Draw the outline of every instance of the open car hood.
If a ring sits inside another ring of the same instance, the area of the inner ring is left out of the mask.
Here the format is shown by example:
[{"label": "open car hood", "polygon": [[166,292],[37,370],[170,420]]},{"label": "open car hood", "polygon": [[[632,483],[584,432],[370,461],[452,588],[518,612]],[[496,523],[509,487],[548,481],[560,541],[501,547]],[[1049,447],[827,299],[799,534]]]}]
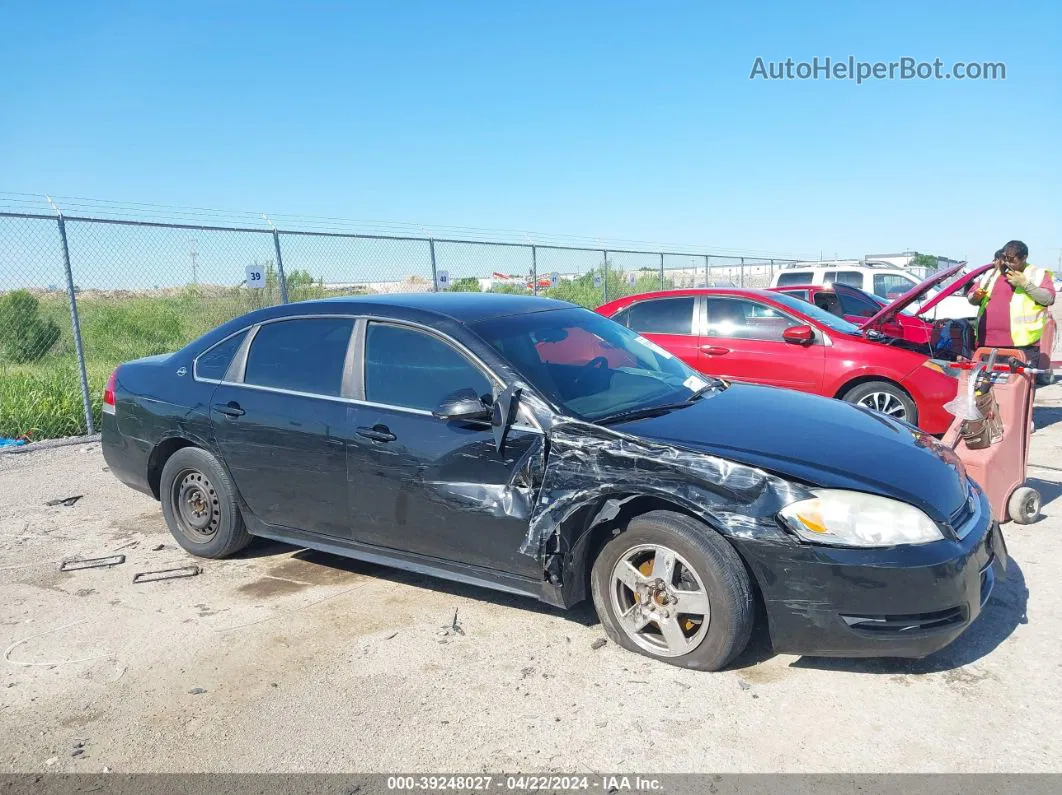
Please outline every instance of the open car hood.
[{"label": "open car hood", "polygon": [[[935,287],[945,282],[966,267],[967,263],[961,263],[935,273],[884,307],[877,313],[861,324],[860,328],[864,330],[871,329],[893,318],[896,314],[919,300]],[[923,314],[953,294],[992,267],[991,263],[976,268],[955,281],[919,309],[916,314]]]}]

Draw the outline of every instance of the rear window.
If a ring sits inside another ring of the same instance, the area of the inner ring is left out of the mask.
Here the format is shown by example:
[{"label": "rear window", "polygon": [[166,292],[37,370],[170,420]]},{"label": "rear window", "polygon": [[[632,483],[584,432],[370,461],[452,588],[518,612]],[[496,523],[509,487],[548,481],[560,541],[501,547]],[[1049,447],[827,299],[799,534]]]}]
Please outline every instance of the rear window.
[{"label": "rear window", "polygon": [[788,271],[780,274],[777,278],[776,286],[801,285],[809,285],[814,283],[813,273],[809,271]]},{"label": "rear window", "polygon": [[246,384],[311,394],[337,397],[341,395],[345,361],[354,321],[350,318],[305,318],[269,323],[262,326],[254,337],[249,350],[244,378]]},{"label": "rear window", "polygon": [[809,294],[808,290],[786,290],[784,291],[779,291],[784,294],[805,301],[809,301]]}]

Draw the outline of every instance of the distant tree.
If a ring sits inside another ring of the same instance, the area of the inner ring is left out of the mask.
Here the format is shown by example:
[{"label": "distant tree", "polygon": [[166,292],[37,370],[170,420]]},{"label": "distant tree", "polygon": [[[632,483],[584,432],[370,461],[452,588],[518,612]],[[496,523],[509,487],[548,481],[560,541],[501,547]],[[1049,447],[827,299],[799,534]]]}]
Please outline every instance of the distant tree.
[{"label": "distant tree", "polygon": [[26,363],[38,361],[45,356],[60,338],[60,329],[54,320],[41,318],[39,312],[39,303],[36,297],[23,289],[0,296],[0,350],[6,358],[16,363]]},{"label": "distant tree", "polygon": [[287,285],[289,289],[293,288],[306,287],[313,285],[315,281],[309,272],[305,270],[295,270],[290,273],[285,274]]},{"label": "distant tree", "polygon": [[[628,295],[673,288],[674,280],[666,277],[662,286],[658,269],[646,268],[629,273],[613,268],[608,261],[594,270],[570,280],[562,279],[557,287],[540,290],[540,295],[567,301],[589,308],[595,308],[608,301]],[[601,284],[595,286],[595,277],[600,277]],[[629,280],[632,275],[636,276],[634,283]]]},{"label": "distant tree", "polygon": [[448,291],[457,292],[482,292],[479,280],[474,277],[464,277],[452,282]]},{"label": "distant tree", "polygon": [[939,262],[937,257],[929,254],[917,254],[911,262],[909,267],[918,268],[924,268],[933,271],[939,269]]}]

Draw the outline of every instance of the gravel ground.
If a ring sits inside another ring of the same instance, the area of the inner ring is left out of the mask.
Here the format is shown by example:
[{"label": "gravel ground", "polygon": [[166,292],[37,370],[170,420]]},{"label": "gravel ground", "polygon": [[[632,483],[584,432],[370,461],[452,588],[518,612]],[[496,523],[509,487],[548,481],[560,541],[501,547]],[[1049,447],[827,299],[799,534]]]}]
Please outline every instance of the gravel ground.
[{"label": "gravel ground", "polygon": [[[239,559],[194,562],[171,541],[157,503],[122,486],[105,469],[97,442],[0,456],[0,640],[7,653],[0,667],[0,761],[9,771],[220,772],[522,771],[785,772],[1062,771],[1062,576],[1062,383],[1039,395],[1031,477],[1044,494],[1046,517],[1033,526],[1005,526],[1012,566],[981,618],[952,647],[918,662],[824,660],[771,654],[761,637],[731,671],[703,675],[655,663],[598,641],[602,632],[588,606],[567,614],[526,600],[270,543],[256,542]],[[133,573],[192,564],[203,566],[196,578],[133,585]],[[126,561],[112,568],[60,573],[62,559],[124,554]],[[84,494],[74,505],[45,506],[47,500]]]}]

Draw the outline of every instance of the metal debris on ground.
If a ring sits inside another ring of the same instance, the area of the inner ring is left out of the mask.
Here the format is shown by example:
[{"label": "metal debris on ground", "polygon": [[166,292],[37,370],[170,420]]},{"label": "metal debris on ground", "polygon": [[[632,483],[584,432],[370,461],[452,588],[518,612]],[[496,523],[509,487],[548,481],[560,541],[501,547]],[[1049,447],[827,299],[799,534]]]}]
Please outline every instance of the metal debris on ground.
[{"label": "metal debris on ground", "polygon": [[200,687],[196,687],[189,690],[188,693],[192,695],[197,695],[207,693],[206,689]]},{"label": "metal debris on ground", "polygon": [[458,621],[458,611],[456,608],[450,629],[457,634],[463,635],[465,634],[463,629]]},{"label": "metal debris on ground", "polygon": [[591,643],[591,649],[596,650],[601,648],[607,644],[607,639],[603,638],[598,638]]},{"label": "metal debris on ground", "polygon": [[159,544],[151,549],[153,550],[151,551],[160,551],[164,549],[165,549],[165,544]]},{"label": "metal debris on ground", "polygon": [[90,559],[79,559],[67,560],[62,563],[60,567],[60,571],[67,572],[93,568],[108,567],[119,565],[125,562],[126,556],[123,554]]},{"label": "metal debris on ground", "polygon": [[383,640],[388,640],[392,639],[398,635],[398,631],[394,631],[384,636]]},{"label": "metal debris on ground", "polygon": [[76,495],[69,497],[50,500],[45,502],[44,505],[51,507],[60,506],[69,507],[74,505],[78,500],[82,499],[84,495]]},{"label": "metal debris on ground", "polygon": [[136,584],[197,576],[202,572],[201,568],[195,565],[156,571],[139,572],[134,575],[132,583]]},{"label": "metal debris on ground", "polygon": [[119,546],[115,548],[115,552],[116,551],[128,548],[133,547],[139,544],[139,541],[133,540]]},{"label": "metal debris on ground", "polygon": [[746,691],[750,689],[750,684],[743,679],[739,679],[738,683],[742,691]]}]

